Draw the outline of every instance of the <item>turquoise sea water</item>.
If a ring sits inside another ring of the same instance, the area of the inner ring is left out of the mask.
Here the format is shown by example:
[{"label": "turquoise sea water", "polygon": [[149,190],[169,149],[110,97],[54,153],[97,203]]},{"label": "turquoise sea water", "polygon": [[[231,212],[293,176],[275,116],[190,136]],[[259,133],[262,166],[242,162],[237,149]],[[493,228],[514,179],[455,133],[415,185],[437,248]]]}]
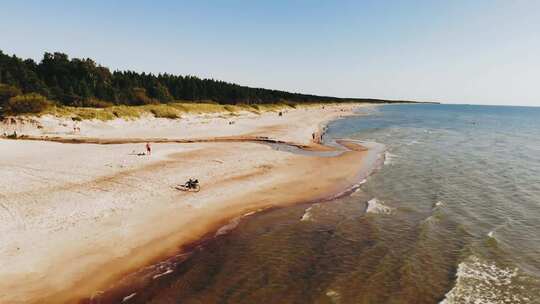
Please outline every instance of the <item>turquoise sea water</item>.
[{"label": "turquoise sea water", "polygon": [[[407,222],[418,230],[413,234],[417,239],[410,252],[405,253],[403,259],[418,267],[416,275],[425,276],[424,270],[439,272],[446,268],[451,276],[451,288],[446,295],[446,303],[540,303],[540,201],[540,108],[445,105],[384,106],[367,117],[345,119],[332,124],[330,135],[367,139],[385,143],[388,148],[386,166],[365,185],[365,192],[395,209],[396,220],[409,216],[414,219]],[[419,278],[414,284],[430,283]]]},{"label": "turquoise sea water", "polygon": [[234,230],[199,248],[190,258],[175,267],[173,271],[133,298],[133,302],[168,303],[474,303],[540,303],[540,108],[445,105],[390,105],[362,110],[370,115],[347,118],[331,123],[325,140],[345,138],[378,142],[387,146],[385,164],[351,195],[328,202],[290,207],[257,214],[241,221]]}]

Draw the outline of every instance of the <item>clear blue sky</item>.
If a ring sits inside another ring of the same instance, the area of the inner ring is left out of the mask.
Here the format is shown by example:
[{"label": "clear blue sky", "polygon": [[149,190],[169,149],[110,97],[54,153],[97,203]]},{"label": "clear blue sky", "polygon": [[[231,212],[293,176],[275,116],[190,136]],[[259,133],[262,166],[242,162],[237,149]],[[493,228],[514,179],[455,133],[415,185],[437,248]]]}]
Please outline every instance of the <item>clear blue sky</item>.
[{"label": "clear blue sky", "polygon": [[0,2],[1,49],[5,52],[39,60],[44,51],[62,51],[73,57],[91,57],[101,64],[116,69],[194,75],[219,79],[246,85],[333,96],[428,100],[456,103],[540,105],[540,1],[281,1],[73,1],[5,1]]}]

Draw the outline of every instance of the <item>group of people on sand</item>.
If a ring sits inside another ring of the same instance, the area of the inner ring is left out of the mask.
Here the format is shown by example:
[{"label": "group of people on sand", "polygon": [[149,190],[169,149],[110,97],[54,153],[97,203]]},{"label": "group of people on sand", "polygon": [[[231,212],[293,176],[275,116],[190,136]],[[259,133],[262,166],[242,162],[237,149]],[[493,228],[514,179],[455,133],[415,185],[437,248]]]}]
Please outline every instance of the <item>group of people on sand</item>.
[{"label": "group of people on sand", "polygon": [[322,134],[319,132],[316,132],[312,133],[312,138],[314,143],[321,143],[322,141]]}]

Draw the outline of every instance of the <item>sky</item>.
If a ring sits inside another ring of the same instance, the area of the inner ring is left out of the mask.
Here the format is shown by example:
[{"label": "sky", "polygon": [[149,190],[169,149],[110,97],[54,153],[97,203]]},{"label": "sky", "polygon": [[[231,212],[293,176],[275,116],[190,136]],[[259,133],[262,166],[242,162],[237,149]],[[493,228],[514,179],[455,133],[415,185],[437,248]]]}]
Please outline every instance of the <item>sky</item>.
[{"label": "sky", "polygon": [[0,0],[0,51],[39,61],[45,52],[61,51],[72,57],[89,57],[113,70],[127,70],[188,75],[218,79],[245,85],[329,96],[431,101],[449,103],[523,105],[540,106],[540,1],[501,1],[495,0],[455,1],[293,1],[219,0],[213,1],[176,1],[172,0],[138,1],[103,0],[85,1],[72,0],[60,1],[16,1]]}]

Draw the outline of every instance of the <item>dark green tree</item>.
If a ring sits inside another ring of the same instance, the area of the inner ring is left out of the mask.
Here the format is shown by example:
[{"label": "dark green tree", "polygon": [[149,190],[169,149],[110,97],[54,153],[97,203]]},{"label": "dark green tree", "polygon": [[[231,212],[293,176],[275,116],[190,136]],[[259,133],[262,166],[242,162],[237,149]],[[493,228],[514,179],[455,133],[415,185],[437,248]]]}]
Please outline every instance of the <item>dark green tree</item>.
[{"label": "dark green tree", "polygon": [[231,104],[244,103],[250,104],[259,103],[272,103],[285,101],[297,103],[310,102],[326,102],[353,101],[384,102],[380,100],[358,99],[343,99],[332,97],[310,95],[242,86],[213,79],[203,79],[193,76],[185,76],[166,74],[155,75],[146,73],[138,73],[131,71],[116,71],[112,72],[107,68],[99,65],[89,58],[84,59],[70,58],[65,54],[57,52],[53,53],[45,53],[41,61],[37,63],[30,59],[23,60],[15,56],[10,56],[0,51],[0,82],[18,89],[22,94],[37,93],[60,104],[68,105],[101,106],[116,104],[137,105],[162,102],[164,103],[179,100],[195,102],[208,101]]}]

